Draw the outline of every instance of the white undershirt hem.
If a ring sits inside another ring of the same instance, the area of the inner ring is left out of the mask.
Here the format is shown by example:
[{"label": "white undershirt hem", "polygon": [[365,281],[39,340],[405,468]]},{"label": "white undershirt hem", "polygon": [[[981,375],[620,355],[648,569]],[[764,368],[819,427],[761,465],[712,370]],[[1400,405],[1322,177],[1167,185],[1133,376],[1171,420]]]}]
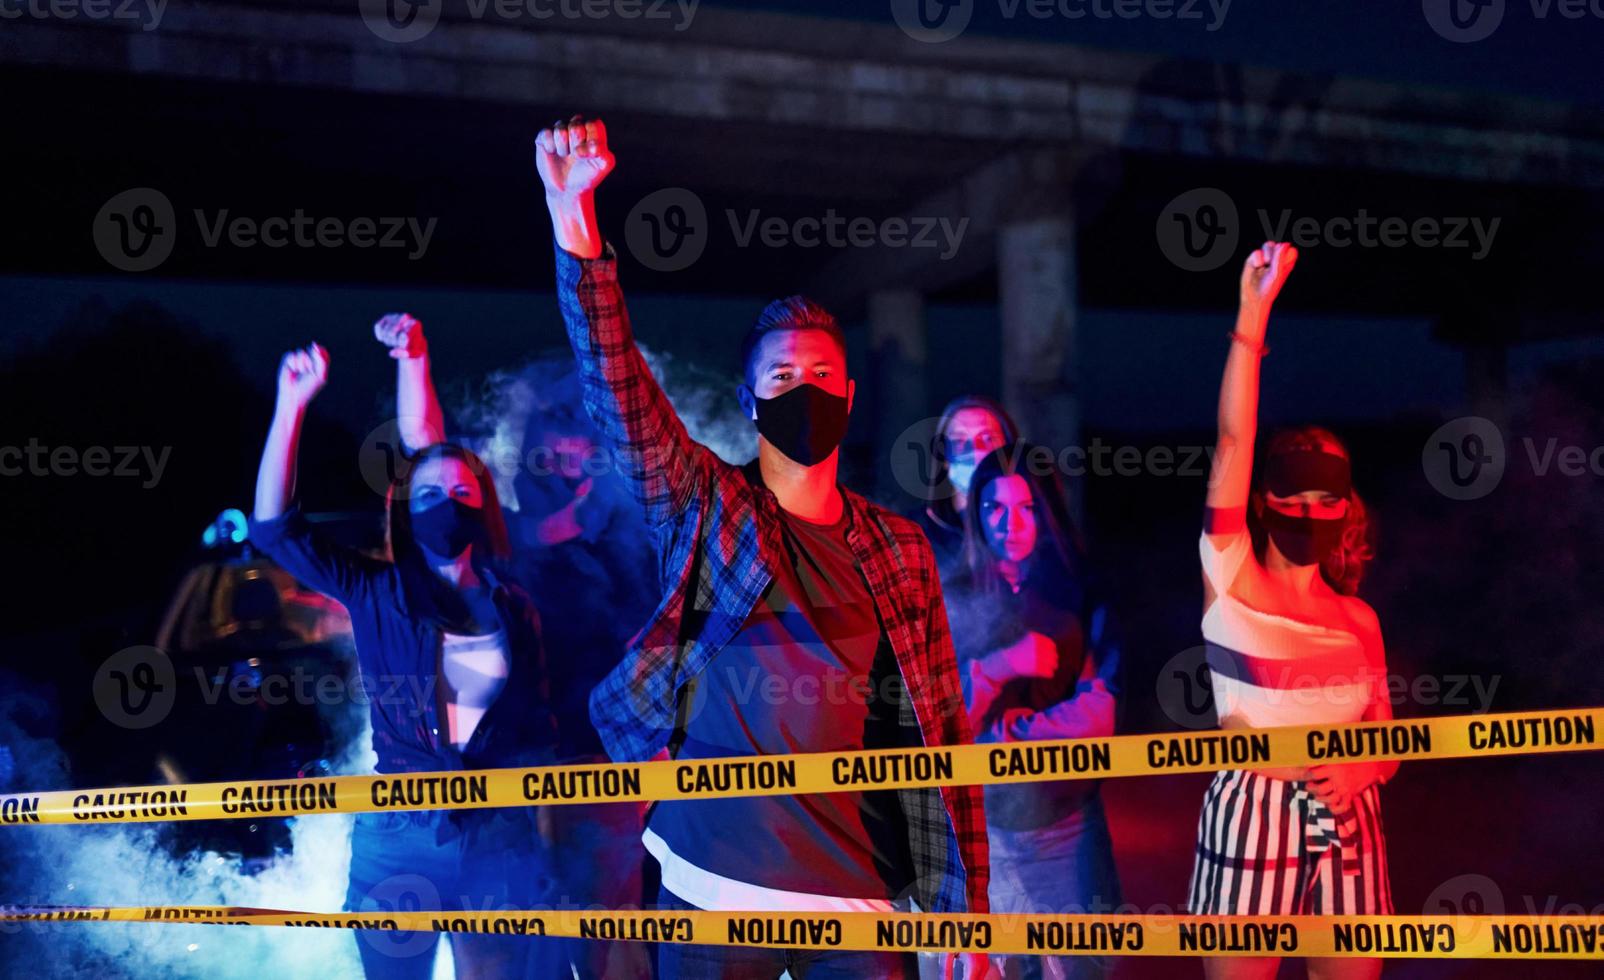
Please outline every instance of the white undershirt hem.
[{"label": "white undershirt hem", "polygon": [[703,911],[806,912],[865,912],[888,913],[894,911],[893,903],[887,899],[849,898],[767,888],[729,878],[700,868],[674,854],[667,842],[648,827],[642,834],[643,845],[660,864],[662,885],[668,891],[687,903]]}]

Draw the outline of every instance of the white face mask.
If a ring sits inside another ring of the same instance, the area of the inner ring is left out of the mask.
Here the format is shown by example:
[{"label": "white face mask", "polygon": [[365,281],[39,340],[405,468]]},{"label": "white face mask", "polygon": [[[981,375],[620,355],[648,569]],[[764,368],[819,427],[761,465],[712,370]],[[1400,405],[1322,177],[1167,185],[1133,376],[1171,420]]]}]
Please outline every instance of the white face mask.
[{"label": "white face mask", "polygon": [[967,494],[975,471],[977,467],[977,463],[973,461],[949,462],[949,480],[959,492]]}]

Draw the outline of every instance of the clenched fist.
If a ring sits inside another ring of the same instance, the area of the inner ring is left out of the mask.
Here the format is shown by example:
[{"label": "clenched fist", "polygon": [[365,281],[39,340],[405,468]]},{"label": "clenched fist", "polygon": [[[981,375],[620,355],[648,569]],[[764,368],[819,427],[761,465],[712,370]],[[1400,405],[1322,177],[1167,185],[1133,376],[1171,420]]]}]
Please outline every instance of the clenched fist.
[{"label": "clenched fist", "polygon": [[1267,314],[1298,259],[1298,249],[1289,243],[1268,241],[1248,256],[1242,271],[1240,289],[1240,303],[1244,309]]},{"label": "clenched fist", "polygon": [[287,352],[282,358],[278,378],[278,398],[281,406],[303,410],[326,383],[329,361],[328,352],[315,342],[308,347]]},{"label": "clenched fist", "polygon": [[398,360],[422,357],[427,351],[422,322],[406,313],[392,313],[381,317],[374,325],[374,333],[377,340],[388,348],[391,357]]},{"label": "clenched fist", "polygon": [[587,120],[575,114],[567,123],[559,122],[539,133],[536,139],[537,166],[548,199],[573,200],[592,192],[612,170],[615,160],[608,147],[605,126],[601,120]]}]

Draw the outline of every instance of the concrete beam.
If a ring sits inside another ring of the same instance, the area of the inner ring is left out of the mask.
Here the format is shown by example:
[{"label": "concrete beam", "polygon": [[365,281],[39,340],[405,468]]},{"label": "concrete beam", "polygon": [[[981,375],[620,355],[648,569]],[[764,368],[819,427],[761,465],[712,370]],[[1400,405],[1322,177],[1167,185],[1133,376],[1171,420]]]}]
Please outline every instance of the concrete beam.
[{"label": "concrete beam", "polygon": [[[997,263],[996,241],[999,229],[1014,218],[1067,213],[1072,207],[1076,182],[1090,156],[1077,150],[1034,150],[1009,153],[978,168],[946,188],[915,203],[901,216],[911,229],[928,228],[938,244],[931,247],[881,245],[865,249],[847,249],[832,259],[808,286],[809,293],[850,312],[874,289],[913,288],[927,293],[942,290],[988,271]],[[945,254],[947,237],[956,236],[957,244],[950,255]]]},{"label": "concrete beam", "polygon": [[965,37],[962,44],[920,45],[893,26],[702,6],[689,30],[647,21],[570,19],[498,21],[445,16],[424,38],[404,45],[383,40],[365,25],[357,3],[316,1],[291,11],[247,2],[194,2],[170,5],[157,30],[122,21],[24,19],[8,22],[0,37],[0,61],[56,68],[546,105],[845,131],[1113,149],[1254,162],[1320,165],[1475,180],[1604,186],[1604,114],[1538,102],[1437,92],[1354,79],[1317,79],[1279,70],[1216,66],[1052,43]]}]

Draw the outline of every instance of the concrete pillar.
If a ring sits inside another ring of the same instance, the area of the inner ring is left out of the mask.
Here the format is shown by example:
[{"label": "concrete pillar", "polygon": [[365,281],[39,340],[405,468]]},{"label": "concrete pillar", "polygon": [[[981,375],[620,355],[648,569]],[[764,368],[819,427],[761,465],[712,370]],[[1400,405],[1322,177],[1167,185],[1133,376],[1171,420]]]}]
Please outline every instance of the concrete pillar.
[{"label": "concrete pillar", "polygon": [[926,375],[927,349],[923,294],[914,289],[889,289],[872,292],[867,301],[871,371],[874,389],[873,405],[875,413],[876,481],[885,493],[896,488],[888,457],[899,434],[929,411]]},{"label": "concrete pillar", "polygon": [[1056,453],[1081,441],[1076,342],[1077,310],[1077,284],[1075,226],[1072,216],[1061,214],[1003,224],[998,233],[998,278],[1003,361],[1003,399],[1027,439],[1053,447]]},{"label": "concrete pillar", "polygon": [[1480,341],[1463,346],[1463,353],[1467,390],[1472,412],[1493,422],[1507,433],[1509,422],[1507,359],[1507,346],[1493,341]]}]

